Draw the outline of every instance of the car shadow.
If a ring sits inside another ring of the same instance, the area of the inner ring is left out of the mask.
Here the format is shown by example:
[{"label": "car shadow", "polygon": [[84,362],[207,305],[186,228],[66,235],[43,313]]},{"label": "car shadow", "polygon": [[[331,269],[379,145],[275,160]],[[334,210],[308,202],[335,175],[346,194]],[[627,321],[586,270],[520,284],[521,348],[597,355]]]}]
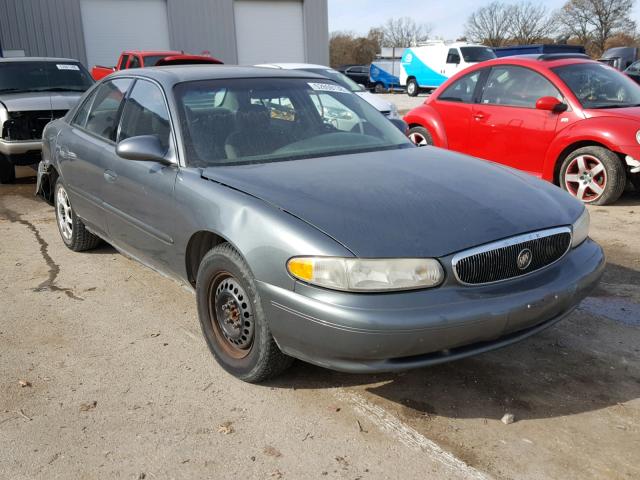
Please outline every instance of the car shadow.
[{"label": "car shadow", "polygon": [[[403,415],[420,417],[436,415],[451,418],[501,418],[506,411],[512,413],[520,420],[558,417],[603,409],[640,398],[640,329],[601,316],[586,309],[580,308],[556,326],[524,341],[499,350],[453,362],[400,373],[361,375],[334,372],[298,361],[287,373],[266,384],[271,387],[318,390],[345,387],[354,387],[398,405]],[[640,284],[639,272],[630,270],[626,276],[634,279],[635,284]],[[615,265],[608,268],[619,274],[625,267]],[[621,353],[621,338],[627,342],[627,352]],[[601,297],[608,294],[604,292],[595,293]],[[621,357],[628,358],[628,362],[621,362]]]}]

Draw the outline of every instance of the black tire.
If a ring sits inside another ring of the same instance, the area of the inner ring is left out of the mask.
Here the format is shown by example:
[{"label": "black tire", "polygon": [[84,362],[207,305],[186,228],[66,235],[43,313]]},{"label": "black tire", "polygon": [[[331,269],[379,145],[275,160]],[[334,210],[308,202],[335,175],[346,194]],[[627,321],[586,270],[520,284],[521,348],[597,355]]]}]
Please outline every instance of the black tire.
[{"label": "black tire", "polygon": [[[281,352],[271,334],[255,284],[253,275],[241,255],[229,243],[223,243],[210,250],[204,257],[199,268],[196,283],[196,292],[198,312],[202,330],[208,346],[215,359],[227,372],[239,379],[251,383],[258,383],[277,376],[290,366],[294,360]],[[234,330],[234,321],[240,320],[239,335],[246,327],[247,338],[227,337],[224,329]],[[223,322],[219,313],[225,308],[232,314],[227,314]],[[241,346],[231,343],[236,341],[241,342]],[[228,297],[227,303],[220,305]]]},{"label": "black tire", "polygon": [[[56,221],[60,235],[65,245],[72,251],[79,252],[93,249],[101,243],[101,239],[87,230],[83,222],[75,213],[71,207],[65,187],[60,178],[58,178],[55,185],[54,196],[53,200],[56,214]],[[59,196],[61,191],[63,191],[68,203],[68,208],[65,209]],[[70,229],[70,233],[63,230],[62,224],[64,221]]]},{"label": "black tire", "polygon": [[374,86],[374,93],[379,94],[385,93],[387,90],[384,86],[384,84],[380,82],[377,82]]},{"label": "black tire", "polygon": [[[429,131],[425,128],[421,126],[413,126],[409,131],[407,135],[412,141],[415,144],[419,146],[433,145],[433,140],[431,135]],[[426,143],[421,143],[418,139],[423,138]]]},{"label": "black tire", "polygon": [[16,176],[15,175],[15,167],[9,160],[6,156],[0,154],[0,184],[11,184],[15,183]]},{"label": "black tire", "polygon": [[[595,146],[587,146],[576,150],[570,153],[563,162],[560,169],[559,182],[561,188],[580,199],[585,203],[596,205],[607,205],[615,202],[623,193],[627,182],[627,178],[625,166],[617,154],[603,147]],[[599,175],[600,181],[603,181],[602,193],[597,194],[595,191],[588,189],[585,195],[581,198],[576,190],[582,183],[570,183],[568,178],[573,178],[580,173],[573,170],[577,164],[579,157],[595,163],[600,162],[605,169]],[[588,196],[591,191],[592,195]]]},{"label": "black tire", "polygon": [[418,95],[419,93],[419,86],[415,78],[410,78],[407,82],[407,93],[409,96],[414,97]]}]

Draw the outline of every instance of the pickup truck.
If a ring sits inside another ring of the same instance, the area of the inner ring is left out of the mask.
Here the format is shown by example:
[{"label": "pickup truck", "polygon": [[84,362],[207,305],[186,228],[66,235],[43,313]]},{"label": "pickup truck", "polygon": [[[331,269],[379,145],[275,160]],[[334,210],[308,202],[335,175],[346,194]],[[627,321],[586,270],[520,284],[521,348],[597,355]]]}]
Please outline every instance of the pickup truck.
[{"label": "pickup truck", "polygon": [[180,51],[126,51],[121,54],[116,67],[95,66],[92,68],[91,75],[97,81],[116,71],[133,68],[140,68],[154,66],[192,64],[222,64],[223,62],[208,55],[196,55],[186,54]]}]

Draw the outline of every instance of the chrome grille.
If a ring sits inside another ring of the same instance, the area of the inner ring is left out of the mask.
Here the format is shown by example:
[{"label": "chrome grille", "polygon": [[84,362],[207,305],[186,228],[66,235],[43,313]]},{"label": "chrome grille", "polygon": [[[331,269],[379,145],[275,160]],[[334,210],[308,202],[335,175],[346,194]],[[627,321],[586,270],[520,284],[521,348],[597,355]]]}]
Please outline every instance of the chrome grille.
[{"label": "chrome grille", "polygon": [[561,227],[518,236],[496,242],[465,251],[455,255],[452,261],[455,276],[462,284],[475,285],[492,283],[519,277],[539,270],[554,263],[564,256],[571,246],[571,230],[567,227]]}]

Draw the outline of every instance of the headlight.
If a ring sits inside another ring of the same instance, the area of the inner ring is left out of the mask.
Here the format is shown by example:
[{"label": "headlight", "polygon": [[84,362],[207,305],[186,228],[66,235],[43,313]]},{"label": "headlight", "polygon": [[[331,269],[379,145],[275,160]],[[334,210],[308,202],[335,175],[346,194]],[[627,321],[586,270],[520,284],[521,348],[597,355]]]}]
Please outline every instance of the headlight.
[{"label": "headlight", "polygon": [[636,133],[636,139],[637,143],[639,143],[640,145],[640,131],[639,129]]},{"label": "headlight", "polygon": [[391,103],[390,106],[391,107],[389,113],[388,118],[391,119],[399,119],[401,118],[399,114],[397,106],[395,104]]},{"label": "headlight", "polygon": [[307,283],[331,289],[358,292],[372,292],[416,289],[433,287],[438,285],[444,280],[444,272],[439,262],[434,259],[368,259],[325,257],[293,257],[287,263],[287,269],[292,276]]},{"label": "headlight", "polygon": [[590,219],[589,211],[585,208],[583,212],[580,216],[572,226],[573,233],[572,234],[572,248],[575,248],[587,239],[589,233]]}]

